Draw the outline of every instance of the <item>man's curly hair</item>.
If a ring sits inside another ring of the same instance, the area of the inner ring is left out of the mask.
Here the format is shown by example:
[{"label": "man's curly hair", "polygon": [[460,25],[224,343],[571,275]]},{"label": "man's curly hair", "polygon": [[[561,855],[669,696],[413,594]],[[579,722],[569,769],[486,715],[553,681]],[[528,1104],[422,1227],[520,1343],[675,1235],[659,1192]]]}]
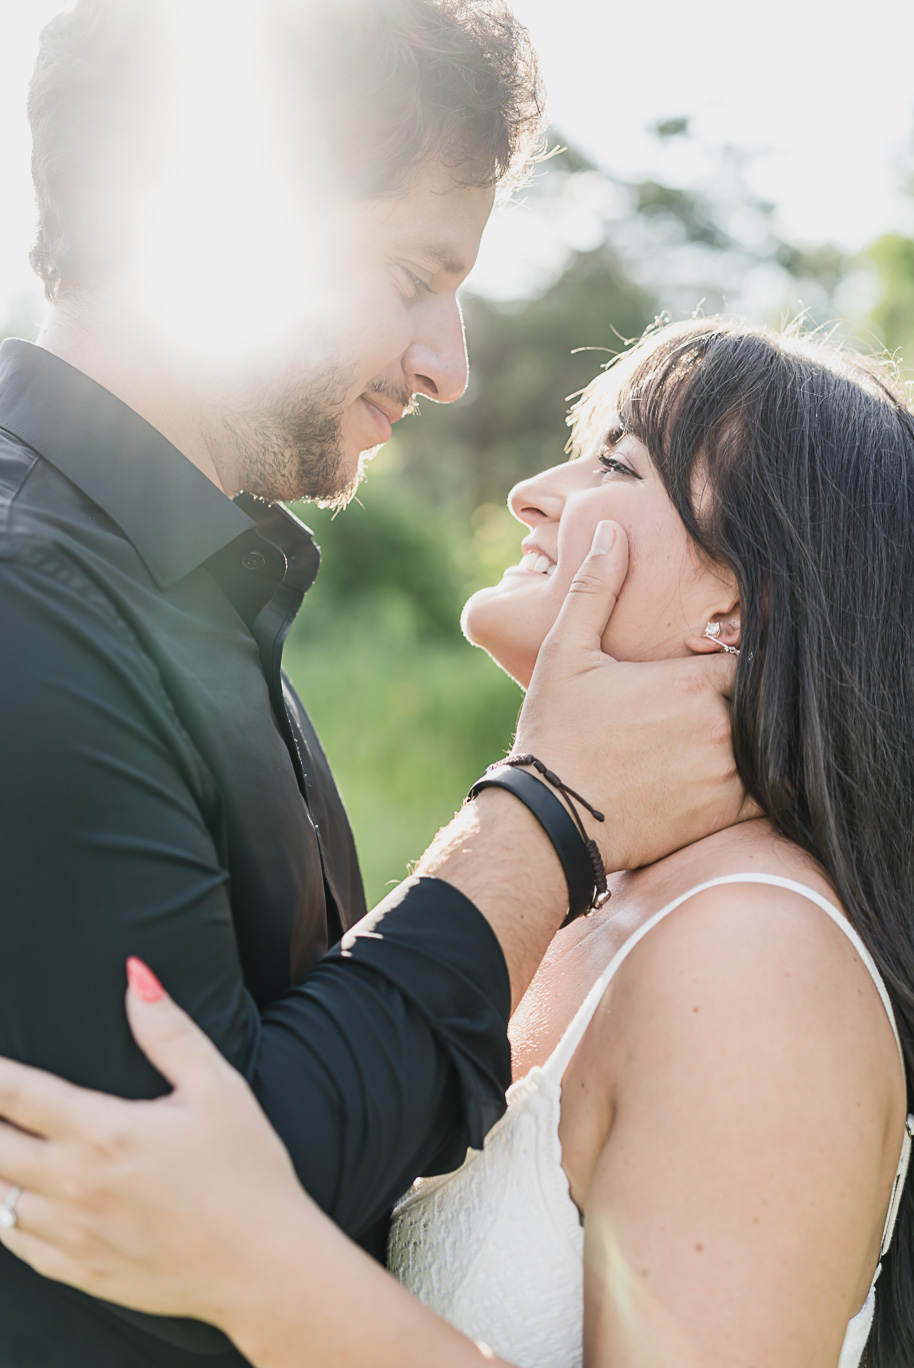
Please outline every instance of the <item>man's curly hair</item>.
[{"label": "man's curly hair", "polygon": [[[535,55],[527,33],[501,0],[339,0],[319,5],[306,0],[259,0],[258,11],[268,13],[278,78],[307,92],[310,126],[301,128],[302,150],[320,136],[345,185],[356,195],[374,197],[403,192],[416,169],[433,162],[447,167],[458,183],[473,187],[511,187],[521,183],[543,148],[544,98]],[[131,195],[154,156],[152,131],[166,95],[156,65],[164,51],[155,0],[78,0],[44,29],[27,104],[33,137],[32,170],[40,221],[30,259],[50,298],[103,283],[118,264],[131,211]]]}]

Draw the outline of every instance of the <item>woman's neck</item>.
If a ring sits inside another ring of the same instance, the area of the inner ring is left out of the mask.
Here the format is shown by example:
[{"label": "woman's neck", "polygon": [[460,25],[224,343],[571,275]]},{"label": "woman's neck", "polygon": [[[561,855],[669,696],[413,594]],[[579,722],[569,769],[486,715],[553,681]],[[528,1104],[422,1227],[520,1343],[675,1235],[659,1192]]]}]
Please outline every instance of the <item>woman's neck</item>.
[{"label": "woman's neck", "polygon": [[512,1019],[510,1029],[514,1078],[522,1077],[533,1065],[543,1063],[565,1031],[580,1004],[615,953],[644,921],[676,898],[706,881],[739,873],[770,873],[801,882],[835,902],[835,893],[820,866],[796,845],[775,833],[767,819],[757,818],[731,827],[684,848],[651,865],[611,876],[612,898],[603,910],[576,922],[557,935]]}]

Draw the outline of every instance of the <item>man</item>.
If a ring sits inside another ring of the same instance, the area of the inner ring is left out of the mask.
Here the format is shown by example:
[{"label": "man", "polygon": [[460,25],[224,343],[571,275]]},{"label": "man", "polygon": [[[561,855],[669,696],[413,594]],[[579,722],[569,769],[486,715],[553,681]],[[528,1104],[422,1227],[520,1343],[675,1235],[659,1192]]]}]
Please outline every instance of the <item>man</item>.
[{"label": "man", "polygon": [[[346,0],[308,18],[279,0],[255,7],[284,117],[250,156],[224,144],[233,100],[225,93],[210,141],[196,139],[212,103],[177,107],[179,30],[162,27],[196,8],[127,0],[81,0],[45,32],[30,101],[40,225],[34,258],[53,306],[39,346],[10,342],[0,352],[0,614],[4,628],[0,1052],[124,1097],[154,1096],[164,1085],[132,1044],[122,1013],[123,962],[130,953],[143,957],[250,1082],[308,1189],[346,1232],[380,1255],[388,1206],[417,1173],[453,1166],[499,1115],[509,1077],[506,1018],[570,905],[562,868],[536,820],[512,795],[486,790],[361,935],[325,954],[365,910],[351,833],[316,735],[281,669],[282,642],[318,567],[309,532],[274,501],[303,496],[341,502],[357,481],[363,453],[383,443],[415,393],[448,403],[464,391],[467,363],[456,291],[471,267],[496,189],[523,165],[539,139],[541,99],[528,40],[498,0]],[[606,672],[593,629],[553,650],[528,698],[522,740],[612,817],[600,851],[617,868],[658,856],[657,820],[682,843],[730,818],[739,797],[726,738],[725,709],[708,671]],[[241,1364],[240,1356],[210,1327],[129,1314],[43,1281],[2,1251],[2,1362],[10,1368]],[[289,141],[275,171],[311,208],[300,218],[259,224],[260,258],[276,250],[274,275],[308,290],[262,288],[232,228],[281,129]],[[167,311],[167,243],[177,223],[200,281],[200,294]],[[247,311],[232,328],[206,311],[234,294],[234,270],[211,272],[228,239]],[[172,201],[174,158],[189,145],[196,169],[187,203]],[[214,28],[190,66],[192,88],[219,47]],[[662,781],[693,776],[688,805],[675,809]],[[591,735],[599,711],[624,723],[604,738]],[[242,22],[239,7],[214,6],[210,24]],[[592,590],[602,584],[599,558],[590,563]]]}]

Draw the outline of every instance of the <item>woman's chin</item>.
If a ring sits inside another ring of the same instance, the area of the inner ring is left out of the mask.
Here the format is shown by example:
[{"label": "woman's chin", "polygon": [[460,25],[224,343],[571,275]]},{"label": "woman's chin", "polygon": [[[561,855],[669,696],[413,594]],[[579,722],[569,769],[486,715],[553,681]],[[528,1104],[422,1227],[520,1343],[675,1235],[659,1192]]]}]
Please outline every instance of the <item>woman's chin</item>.
[{"label": "woman's chin", "polygon": [[531,643],[520,640],[519,625],[509,606],[502,601],[493,587],[479,591],[470,598],[462,611],[460,624],[464,635],[469,642],[485,651],[499,667],[526,690],[530,680],[541,641]]}]

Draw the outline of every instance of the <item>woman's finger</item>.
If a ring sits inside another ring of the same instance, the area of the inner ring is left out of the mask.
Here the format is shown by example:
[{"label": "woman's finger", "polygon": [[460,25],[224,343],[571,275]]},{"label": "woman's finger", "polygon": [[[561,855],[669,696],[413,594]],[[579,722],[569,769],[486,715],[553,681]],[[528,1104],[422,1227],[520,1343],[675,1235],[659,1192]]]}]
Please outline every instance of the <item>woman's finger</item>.
[{"label": "woman's finger", "polygon": [[37,1136],[52,1139],[66,1139],[85,1130],[88,1119],[109,1102],[105,1095],[70,1084],[50,1073],[0,1057],[0,1117]]},{"label": "woman's finger", "polygon": [[101,1264],[97,1265],[87,1258],[84,1251],[79,1251],[75,1258],[57,1238],[53,1244],[22,1225],[18,1226],[0,1231],[0,1241],[9,1251],[44,1277],[65,1283],[91,1294],[113,1300],[108,1279]]},{"label": "woman's finger", "polygon": [[164,990],[156,977],[141,960],[131,957],[127,962],[128,989],[126,997],[127,1017],[135,1040],[150,1062],[174,1088],[186,1088],[196,1093],[217,1079],[224,1080],[225,1074],[234,1072],[206,1035]]},{"label": "woman's finger", "polygon": [[0,1122],[0,1204],[6,1200],[8,1188],[12,1185],[35,1191],[43,1190],[50,1177],[53,1164],[53,1145],[48,1142],[4,1122]]},{"label": "woman's finger", "polygon": [[5,1204],[11,1192],[18,1193],[13,1206],[16,1221],[12,1226],[0,1227],[0,1240],[11,1248],[16,1235],[23,1233],[35,1238],[53,1241],[54,1245],[72,1254],[77,1249],[84,1250],[86,1245],[85,1235],[77,1233],[79,1227],[73,1223],[69,1215],[56,1204],[37,1192],[4,1183],[0,1183],[0,1204]]}]

